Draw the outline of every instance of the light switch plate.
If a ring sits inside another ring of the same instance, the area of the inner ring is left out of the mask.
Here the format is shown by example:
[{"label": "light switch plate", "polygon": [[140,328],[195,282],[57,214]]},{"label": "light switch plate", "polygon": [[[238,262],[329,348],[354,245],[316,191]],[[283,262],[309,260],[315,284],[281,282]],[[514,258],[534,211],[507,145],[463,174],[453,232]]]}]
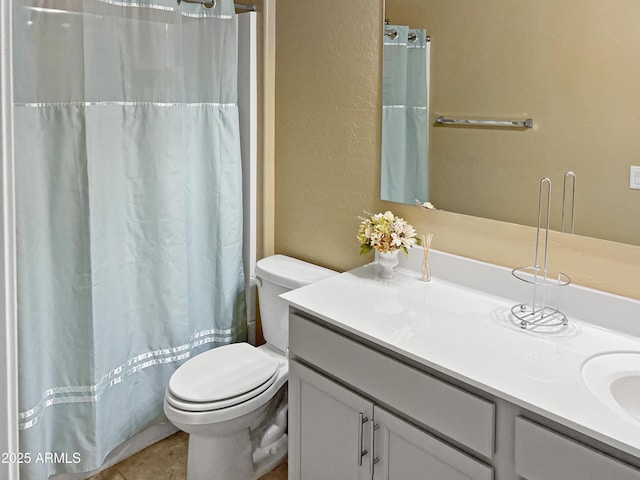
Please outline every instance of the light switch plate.
[{"label": "light switch plate", "polygon": [[630,169],[630,188],[633,189],[640,189],[640,166],[631,166]]}]

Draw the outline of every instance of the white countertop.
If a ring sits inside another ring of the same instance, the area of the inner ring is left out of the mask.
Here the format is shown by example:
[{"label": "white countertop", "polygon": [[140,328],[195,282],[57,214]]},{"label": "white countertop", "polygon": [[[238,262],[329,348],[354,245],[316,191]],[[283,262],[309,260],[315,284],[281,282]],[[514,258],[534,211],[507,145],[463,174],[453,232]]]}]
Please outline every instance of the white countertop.
[{"label": "white countertop", "polygon": [[[580,306],[565,305],[570,324],[563,332],[542,334],[524,331],[512,323],[510,309],[515,304],[530,301],[529,296],[515,301],[514,297],[527,292],[507,269],[432,251],[432,282],[421,282],[417,270],[399,269],[395,279],[383,280],[376,275],[377,265],[370,264],[285,294],[281,297],[297,308],[378,345],[557,422],[640,458],[640,421],[621,412],[615,412],[599,401],[583,382],[581,371],[583,364],[592,357],[607,352],[640,352],[640,338],[632,334],[605,328],[606,318],[598,324],[570,315],[572,311],[598,312],[607,306],[607,311],[628,317],[611,319],[614,325],[640,322],[640,302],[570,285],[561,291],[561,299],[580,300]],[[496,283],[506,287],[505,297],[494,294]],[[450,281],[454,271],[462,271],[461,283]],[[442,276],[438,277],[438,268],[446,269]],[[492,287],[476,288],[489,282]]]}]

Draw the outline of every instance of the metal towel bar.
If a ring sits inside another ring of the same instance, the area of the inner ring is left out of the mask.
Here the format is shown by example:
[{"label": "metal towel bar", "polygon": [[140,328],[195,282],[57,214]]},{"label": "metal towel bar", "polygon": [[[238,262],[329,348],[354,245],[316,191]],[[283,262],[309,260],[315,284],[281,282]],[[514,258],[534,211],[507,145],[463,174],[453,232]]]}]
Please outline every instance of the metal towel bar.
[{"label": "metal towel bar", "polygon": [[533,128],[533,119],[529,118],[525,120],[521,121],[497,120],[484,120],[462,119],[457,119],[447,118],[443,116],[436,117],[436,123],[441,124],[467,125],[482,126],[510,127],[527,128]]}]

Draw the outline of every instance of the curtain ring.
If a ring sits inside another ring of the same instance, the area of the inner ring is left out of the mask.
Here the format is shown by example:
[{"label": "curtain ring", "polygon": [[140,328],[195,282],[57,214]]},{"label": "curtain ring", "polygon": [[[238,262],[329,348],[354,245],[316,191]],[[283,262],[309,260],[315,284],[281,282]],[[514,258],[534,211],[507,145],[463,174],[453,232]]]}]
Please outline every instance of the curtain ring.
[{"label": "curtain ring", "polygon": [[177,0],[177,4],[180,5],[183,1],[186,3],[196,3],[200,4],[204,7],[209,9],[215,7],[216,3],[216,0],[210,1],[184,0]]},{"label": "curtain ring", "polygon": [[395,40],[398,36],[398,34],[396,30],[386,30],[385,28],[384,34],[390,38],[390,39]]}]

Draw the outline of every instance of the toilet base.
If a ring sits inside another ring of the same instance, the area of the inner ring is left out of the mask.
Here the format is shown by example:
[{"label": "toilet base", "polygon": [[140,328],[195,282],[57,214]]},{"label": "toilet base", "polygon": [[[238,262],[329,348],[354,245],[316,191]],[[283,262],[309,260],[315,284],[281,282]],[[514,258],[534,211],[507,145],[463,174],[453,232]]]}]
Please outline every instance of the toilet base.
[{"label": "toilet base", "polygon": [[[269,447],[267,451],[260,449],[260,448],[253,453],[255,473],[254,474],[254,480],[258,479],[280,465],[287,455],[288,451],[288,437],[285,433],[279,440]],[[261,457],[260,461],[256,462],[255,461],[257,457]]]},{"label": "toilet base", "polygon": [[[189,435],[187,467],[187,480],[210,480],[214,478],[218,480],[256,480],[278,466],[287,455],[288,441],[286,433],[269,448],[266,455],[254,464],[256,452],[252,452],[249,428],[233,435],[222,437],[210,437],[194,435]],[[211,472],[216,472],[213,478]]]},{"label": "toilet base", "polygon": [[187,480],[211,480],[212,476],[220,480],[254,480],[255,474],[253,469],[252,452],[249,430],[248,428],[234,434],[221,437],[201,436],[193,434],[189,435],[187,470]]},{"label": "toilet base", "polygon": [[[286,386],[271,402],[241,418],[216,424],[216,435],[206,426],[175,425],[189,433],[187,468],[187,480],[256,480],[278,466],[286,457],[288,450],[288,438],[286,432],[287,409],[286,398]],[[236,431],[239,426],[245,426],[240,431]]]}]

